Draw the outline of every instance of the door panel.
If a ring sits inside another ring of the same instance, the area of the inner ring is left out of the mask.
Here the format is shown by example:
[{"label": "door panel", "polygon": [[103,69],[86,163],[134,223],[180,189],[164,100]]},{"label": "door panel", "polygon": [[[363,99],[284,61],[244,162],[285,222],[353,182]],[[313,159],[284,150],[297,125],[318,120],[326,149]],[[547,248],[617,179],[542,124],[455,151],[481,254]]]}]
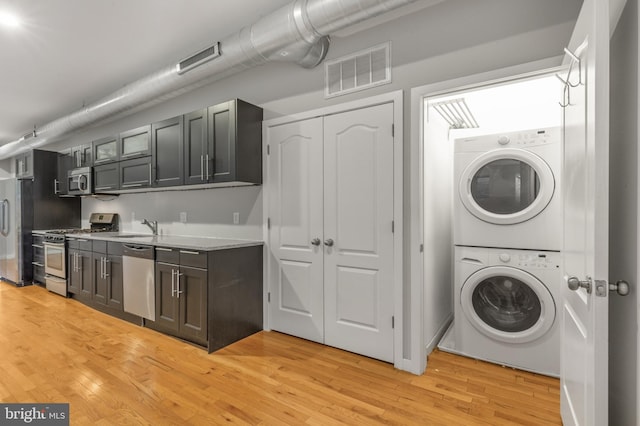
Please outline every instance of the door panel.
[{"label": "door panel", "polygon": [[334,240],[333,246],[325,245],[325,343],[337,347],[386,361],[393,362],[393,235],[392,231],[393,211],[393,104],[385,104],[325,117],[324,134],[324,240]]},{"label": "door panel", "polygon": [[271,299],[269,307],[271,328],[286,333],[317,342],[323,342],[324,333],[323,268],[323,248],[312,244],[314,237],[321,241],[323,228],[322,209],[322,177],[323,173],[322,158],[322,118],[315,118],[307,120],[269,128],[270,154],[268,158],[270,175],[269,210],[271,225],[269,232],[270,249],[270,284]]},{"label": "door panel", "polygon": [[[608,284],[608,252],[609,96],[609,1],[585,0],[568,48],[581,59],[581,68],[573,62],[568,79],[571,83],[584,82],[576,87],[565,87],[570,96],[570,105],[564,108],[565,151],[564,156],[565,185],[564,190],[564,256],[565,278],[574,277],[591,284],[592,291],[581,288],[571,292],[565,282],[562,286],[561,301],[562,310],[561,365],[561,411],[563,423],[567,425],[600,425],[608,423]],[[602,296],[596,295],[598,285],[605,287]]]}]

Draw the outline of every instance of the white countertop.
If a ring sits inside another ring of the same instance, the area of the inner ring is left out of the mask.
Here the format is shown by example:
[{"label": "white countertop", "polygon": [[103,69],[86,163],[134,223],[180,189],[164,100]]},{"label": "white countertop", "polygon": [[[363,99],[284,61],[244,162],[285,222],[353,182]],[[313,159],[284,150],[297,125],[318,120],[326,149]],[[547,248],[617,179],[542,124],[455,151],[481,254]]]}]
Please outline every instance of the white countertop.
[{"label": "white countertop", "polygon": [[224,238],[165,235],[157,235],[134,233],[103,232],[91,233],[69,234],[68,237],[94,240],[111,241],[125,243],[131,243],[158,246],[208,251],[235,248],[263,245],[263,241],[255,240],[228,239]]}]

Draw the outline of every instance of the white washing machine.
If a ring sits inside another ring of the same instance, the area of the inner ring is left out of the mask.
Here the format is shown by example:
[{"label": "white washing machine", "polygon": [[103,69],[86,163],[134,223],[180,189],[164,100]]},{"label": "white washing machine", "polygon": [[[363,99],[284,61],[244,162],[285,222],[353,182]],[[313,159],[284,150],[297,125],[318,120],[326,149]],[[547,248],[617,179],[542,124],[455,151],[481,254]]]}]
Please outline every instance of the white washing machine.
[{"label": "white washing machine", "polygon": [[497,247],[542,250],[562,250],[562,212],[561,185],[562,141],[560,128],[546,128],[510,133],[482,136],[455,140],[454,171],[456,193],[454,197],[454,244],[464,246]]},{"label": "white washing machine", "polygon": [[562,281],[560,253],[548,251],[518,250],[471,247],[455,247],[455,288],[454,299],[453,352],[479,359],[551,376],[559,376],[560,366],[560,334],[558,306]]}]

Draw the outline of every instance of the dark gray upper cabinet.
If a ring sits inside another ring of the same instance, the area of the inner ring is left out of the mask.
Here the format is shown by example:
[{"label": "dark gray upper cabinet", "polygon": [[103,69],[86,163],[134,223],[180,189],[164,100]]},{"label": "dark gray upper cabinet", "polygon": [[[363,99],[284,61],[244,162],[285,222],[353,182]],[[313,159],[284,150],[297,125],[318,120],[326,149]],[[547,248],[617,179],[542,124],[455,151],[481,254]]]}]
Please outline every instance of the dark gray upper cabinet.
[{"label": "dark gray upper cabinet", "polygon": [[147,157],[136,158],[125,160],[119,162],[119,185],[120,189],[132,189],[150,187],[152,182],[152,156],[145,156]]},{"label": "dark gray upper cabinet", "polygon": [[146,125],[141,127],[120,133],[118,147],[121,160],[142,156],[147,156],[151,155],[151,125]]},{"label": "dark gray upper cabinet", "polygon": [[215,183],[237,181],[256,184],[262,184],[262,129],[263,109],[238,99],[237,99],[209,108],[209,149],[214,153],[213,160],[212,181]]},{"label": "dark gray upper cabinet", "polygon": [[106,163],[114,162],[119,160],[120,156],[118,148],[119,148],[118,137],[116,136],[112,136],[98,139],[92,143],[93,165],[95,166]]},{"label": "dark gray upper cabinet", "polygon": [[183,137],[183,115],[152,124],[151,129],[152,159],[153,157],[153,186],[158,187],[175,186],[184,184]]},{"label": "dark gray upper cabinet", "polygon": [[206,122],[203,118],[204,110],[198,111],[185,115],[184,133],[185,159],[185,184],[208,183],[220,183],[237,181],[256,184],[262,184],[262,124],[263,112],[261,108],[238,99],[209,107],[206,111]]},{"label": "dark gray upper cabinet", "polygon": [[71,155],[73,159],[73,168],[89,167],[92,166],[92,144],[82,144],[84,145],[76,146],[71,148]]},{"label": "dark gray upper cabinet", "polygon": [[68,172],[74,168],[73,158],[70,150],[66,150],[58,153],[57,162],[57,176],[54,182],[54,193],[59,196],[64,195],[68,195],[68,180],[67,178]]},{"label": "dark gray upper cabinet", "polygon": [[116,162],[114,163],[109,163],[96,166],[93,167],[94,191],[98,192],[118,190],[120,186],[119,184],[120,180],[120,163]]},{"label": "dark gray upper cabinet", "polygon": [[184,115],[184,184],[193,184],[206,183],[205,174],[205,156],[207,153],[207,109],[202,109]]},{"label": "dark gray upper cabinet", "polygon": [[18,179],[28,178],[32,178],[34,170],[33,169],[33,150],[15,157],[15,174]]}]

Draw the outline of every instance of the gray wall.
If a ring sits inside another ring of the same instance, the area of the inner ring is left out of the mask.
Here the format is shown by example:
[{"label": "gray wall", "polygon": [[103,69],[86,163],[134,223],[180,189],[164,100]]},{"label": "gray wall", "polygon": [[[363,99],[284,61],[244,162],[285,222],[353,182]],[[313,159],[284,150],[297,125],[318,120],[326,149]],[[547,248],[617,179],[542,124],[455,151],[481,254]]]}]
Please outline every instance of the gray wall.
[{"label": "gray wall", "polygon": [[637,425],[637,391],[636,387],[637,365],[638,242],[637,238],[638,226],[638,0],[627,0],[627,4],[611,40],[610,79],[610,227],[609,257],[610,283],[623,279],[630,281],[631,293],[624,298],[612,293],[609,302],[609,333],[610,337],[609,368],[609,416],[611,425]]},{"label": "gray wall", "polygon": [[[243,72],[119,120],[86,130],[53,145],[51,149],[61,149],[237,97],[264,107],[266,119],[323,107],[401,89],[405,91],[404,125],[405,169],[404,187],[405,301],[410,300],[409,281],[409,235],[420,230],[411,230],[409,214],[412,203],[420,201],[411,199],[409,156],[410,149],[410,88],[418,86],[561,55],[570,36],[582,0],[449,0],[379,26],[345,37],[333,37],[328,60],[388,41],[392,41],[392,84],[328,100],[323,97],[324,67],[306,70],[290,64],[274,63]],[[228,215],[216,213],[220,208],[239,212],[242,217],[261,217],[261,207],[244,198],[235,206],[233,201],[209,204],[209,214],[201,216],[197,226],[232,236],[236,230],[249,231],[223,222]],[[172,205],[163,205],[162,217],[166,217],[172,232],[179,229],[172,222],[190,201],[186,193],[171,192]],[[130,222],[131,212],[146,208],[138,200],[140,196],[127,195],[120,198],[117,207],[122,214],[125,228],[138,226]],[[98,205],[86,199],[83,203],[83,215],[95,208],[106,209],[107,205]],[[408,308],[405,312],[405,336],[409,336],[410,325]],[[203,193],[202,197],[218,198],[218,188]],[[192,233],[192,227],[186,226],[180,229],[186,233]]]}]

